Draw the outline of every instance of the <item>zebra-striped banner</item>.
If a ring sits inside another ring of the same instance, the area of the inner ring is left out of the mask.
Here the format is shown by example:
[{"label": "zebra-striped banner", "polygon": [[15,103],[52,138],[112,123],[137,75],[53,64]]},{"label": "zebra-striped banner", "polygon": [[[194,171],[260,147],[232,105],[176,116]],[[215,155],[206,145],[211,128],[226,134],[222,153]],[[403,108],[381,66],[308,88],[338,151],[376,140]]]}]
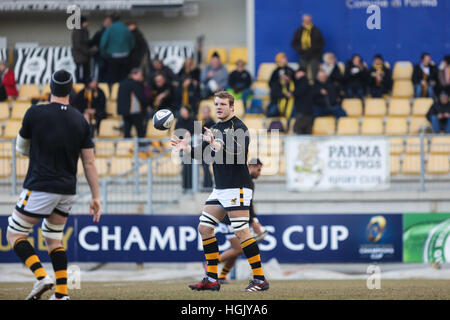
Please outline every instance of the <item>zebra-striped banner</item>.
[{"label": "zebra-striped banner", "polygon": [[185,58],[194,58],[196,50],[194,41],[163,41],[159,42],[149,42],[150,57],[152,60],[157,58],[163,62],[163,64],[171,68],[174,73],[177,74],[183,66]]},{"label": "zebra-striped banner", "polygon": [[19,84],[45,84],[50,83],[51,75],[55,70],[64,69],[72,73],[75,80],[75,69],[76,67],[72,57],[70,46],[65,46],[63,47],[44,47],[22,48],[17,48],[17,56],[14,70],[16,78],[16,82]]}]

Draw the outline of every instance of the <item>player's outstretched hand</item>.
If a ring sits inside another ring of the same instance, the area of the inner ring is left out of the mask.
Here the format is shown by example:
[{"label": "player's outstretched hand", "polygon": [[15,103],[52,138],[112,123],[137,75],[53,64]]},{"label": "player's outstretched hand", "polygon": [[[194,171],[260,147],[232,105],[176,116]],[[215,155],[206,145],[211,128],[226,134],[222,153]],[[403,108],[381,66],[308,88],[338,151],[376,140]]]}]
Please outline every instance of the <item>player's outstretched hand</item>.
[{"label": "player's outstretched hand", "polygon": [[173,135],[171,139],[171,146],[178,149],[179,150],[186,150],[190,145],[191,136],[189,132],[187,131],[183,139],[178,138],[177,136]]},{"label": "player's outstretched hand", "polygon": [[98,222],[100,221],[101,211],[101,203],[99,199],[92,199],[90,202],[90,207],[89,214],[92,215],[93,215],[93,220],[94,222]]},{"label": "player's outstretched hand", "polygon": [[205,132],[205,134],[201,134],[201,136],[205,142],[209,143],[210,144],[214,143],[214,136],[212,132],[209,128],[205,127],[204,126]]}]

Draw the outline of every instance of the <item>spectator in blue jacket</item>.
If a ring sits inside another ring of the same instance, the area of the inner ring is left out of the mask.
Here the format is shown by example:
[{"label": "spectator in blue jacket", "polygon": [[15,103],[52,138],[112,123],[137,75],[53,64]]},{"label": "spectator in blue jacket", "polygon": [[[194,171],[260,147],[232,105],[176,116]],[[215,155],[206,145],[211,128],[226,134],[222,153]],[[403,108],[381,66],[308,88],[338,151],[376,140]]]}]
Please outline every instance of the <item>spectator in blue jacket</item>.
[{"label": "spectator in blue jacket", "polygon": [[100,43],[100,52],[108,60],[108,79],[110,84],[121,81],[126,78],[130,70],[130,54],[135,45],[134,36],[126,25],[121,21],[120,21],[118,16],[114,15],[112,25],[106,29],[102,36]]}]

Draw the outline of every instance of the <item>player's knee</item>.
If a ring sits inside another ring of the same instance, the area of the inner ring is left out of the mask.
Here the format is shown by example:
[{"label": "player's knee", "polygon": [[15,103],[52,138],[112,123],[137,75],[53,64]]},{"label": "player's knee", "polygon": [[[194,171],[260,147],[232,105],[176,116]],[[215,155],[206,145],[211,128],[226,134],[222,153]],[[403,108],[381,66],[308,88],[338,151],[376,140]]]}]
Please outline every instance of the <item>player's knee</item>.
[{"label": "player's knee", "polygon": [[42,234],[46,241],[51,242],[49,243],[57,242],[61,243],[63,236],[63,232],[65,225],[66,224],[54,224],[50,223],[47,219],[43,219],[42,224]]},{"label": "player's knee", "polygon": [[208,236],[212,234],[213,236],[214,234],[214,229],[213,227],[202,225],[201,222],[198,226],[198,231],[202,237]]},{"label": "player's knee", "polygon": [[28,222],[24,220],[14,211],[10,217],[8,219],[7,237],[8,243],[12,246],[13,246],[16,240],[22,238],[26,238],[31,231],[32,231],[33,225],[33,224]]},{"label": "player's knee", "polygon": [[48,238],[44,237],[47,248],[49,252],[53,250],[54,249],[58,248],[63,247],[63,245],[62,240],[58,240],[50,238]]},{"label": "player's knee", "polygon": [[212,233],[214,234],[214,230],[215,226],[219,223],[219,220],[215,217],[207,212],[203,211],[199,219],[199,224],[198,229],[199,233],[203,236],[208,235]]},{"label": "player's knee", "polygon": [[246,240],[250,238],[251,236],[250,230],[249,229],[247,225],[247,228],[241,229],[236,231],[235,229],[235,234],[239,240],[241,242]]}]

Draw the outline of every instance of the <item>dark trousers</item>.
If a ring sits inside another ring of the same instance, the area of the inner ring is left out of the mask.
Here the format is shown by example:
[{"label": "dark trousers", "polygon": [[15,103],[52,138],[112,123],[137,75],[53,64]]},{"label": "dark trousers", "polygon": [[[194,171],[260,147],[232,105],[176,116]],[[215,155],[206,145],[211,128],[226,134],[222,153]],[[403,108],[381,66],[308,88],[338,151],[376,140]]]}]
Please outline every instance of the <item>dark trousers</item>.
[{"label": "dark trousers", "polygon": [[131,129],[133,125],[136,129],[138,137],[141,138],[145,137],[146,132],[144,124],[145,120],[145,116],[140,113],[136,113],[138,114],[131,114],[124,116],[123,115],[124,125],[124,134],[125,138],[130,138],[131,136]]},{"label": "dark trousers", "polygon": [[320,66],[320,58],[313,57],[305,58],[300,57],[299,61],[299,65],[300,67],[304,67],[306,70],[307,76],[310,83],[314,82],[314,80],[316,76]]},{"label": "dark trousers", "polygon": [[182,167],[182,187],[184,190],[191,189],[192,189],[192,164],[183,164]]},{"label": "dark trousers", "polygon": [[203,186],[205,188],[212,188],[213,184],[212,177],[209,169],[210,165],[205,163],[206,162],[202,162],[203,172],[204,173]]},{"label": "dark trousers", "polygon": [[90,64],[88,61],[87,63],[79,64],[77,62],[76,67],[75,73],[76,79],[76,83],[86,83],[88,80],[90,76]]},{"label": "dark trousers", "polygon": [[110,57],[108,60],[108,81],[110,84],[122,81],[124,79],[127,77],[130,71],[130,66],[129,59],[128,57],[120,58],[114,58]]}]

